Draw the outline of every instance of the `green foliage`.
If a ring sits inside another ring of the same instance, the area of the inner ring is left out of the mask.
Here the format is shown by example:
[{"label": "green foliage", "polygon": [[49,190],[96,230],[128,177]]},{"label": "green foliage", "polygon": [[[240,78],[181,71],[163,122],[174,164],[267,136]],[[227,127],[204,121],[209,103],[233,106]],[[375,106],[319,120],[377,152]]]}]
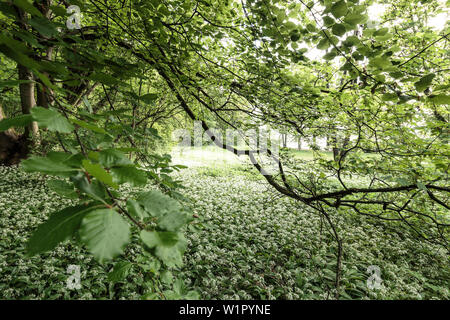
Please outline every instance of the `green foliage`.
[{"label": "green foliage", "polygon": [[160,218],[170,213],[178,213],[182,210],[180,204],[176,201],[158,191],[155,190],[147,192],[141,193],[137,198],[137,202],[141,205],[150,216],[156,217]]},{"label": "green foliage", "polygon": [[78,195],[75,190],[73,184],[60,180],[50,180],[47,182],[47,186],[54,192],[61,196],[66,197],[70,199],[77,199]]},{"label": "green foliage", "polygon": [[116,189],[118,188],[118,184],[114,183],[113,180],[112,176],[99,164],[94,164],[88,160],[83,160],[82,162],[83,166],[87,173],[98,179],[98,181],[99,181]]},{"label": "green foliage", "polygon": [[109,209],[98,209],[88,213],[83,219],[80,230],[80,234],[81,240],[85,243],[89,250],[100,263],[110,260],[123,253],[123,248],[130,242],[130,228],[126,220],[123,219],[115,210]]},{"label": "green foliage", "polygon": [[0,132],[5,131],[13,127],[24,127],[28,125],[33,120],[31,116],[29,115],[22,115],[14,118],[4,119],[0,121]]},{"label": "green foliage", "polygon": [[420,79],[420,80],[414,83],[415,86],[418,91],[423,91],[430,86],[431,83],[434,78],[435,78],[435,74],[429,74],[421,78]]},{"label": "green foliage", "polygon": [[114,283],[121,281],[122,281],[126,278],[129,273],[130,269],[132,268],[132,264],[129,262],[124,261],[120,261],[115,264],[113,270],[109,273],[108,274],[108,280]]},{"label": "green foliage", "polygon": [[63,133],[70,133],[74,129],[67,119],[63,117],[60,113],[54,110],[42,108],[43,107],[35,107],[31,109],[31,114],[34,120],[40,125],[47,128],[51,131],[55,131]]},{"label": "green foliage", "polygon": [[330,10],[334,17],[339,18],[345,15],[346,14],[348,9],[347,6],[346,2],[343,0],[341,0],[336,2],[332,5]]},{"label": "green foliage", "polygon": [[[180,290],[181,298],[194,288],[198,293],[193,297],[205,299],[297,299],[302,298],[321,299],[326,297],[329,280],[324,280],[325,272],[320,265],[333,263],[334,257],[329,254],[334,244],[330,236],[321,227],[321,220],[319,216],[285,198],[267,202],[270,191],[262,188],[260,180],[248,180],[241,170],[219,176],[206,177],[199,168],[192,168],[176,176],[182,177],[195,212],[201,217],[186,235],[189,243],[186,250],[183,269],[172,269],[173,283],[161,285],[160,292],[168,299]],[[0,229],[5,236],[0,239],[0,287],[4,299],[117,299],[162,298],[152,280],[170,277],[150,255],[143,255],[136,244],[124,252],[125,259],[102,265],[98,264],[84,246],[74,246],[72,242],[63,242],[50,252],[25,259],[23,248],[38,224],[47,220],[50,213],[73,202],[58,196],[46,187],[46,178],[33,174],[25,173],[14,168],[0,167],[0,211]],[[449,292],[446,285],[449,277],[446,252],[436,245],[424,243],[410,235],[398,233],[402,228],[398,223],[388,227],[374,224],[369,218],[353,215],[339,214],[335,216],[349,240],[343,278],[346,292],[354,299],[362,298],[354,289],[362,291],[364,299],[448,299]],[[384,288],[380,291],[366,289],[367,265],[380,264]],[[68,263],[80,265],[82,289],[70,291],[65,287]],[[31,205],[24,208],[22,204],[24,196]],[[223,195],[218,199],[213,190]],[[114,281],[114,288],[108,285]],[[149,281],[143,277],[148,274]]]},{"label": "green foliage", "polygon": [[178,233],[167,231],[141,231],[140,237],[144,244],[150,249],[154,249],[155,255],[163,262],[169,267],[174,267],[182,265],[182,256],[186,248],[186,241],[182,235]]},{"label": "green foliage", "polygon": [[332,28],[333,35],[334,34],[338,36],[341,36],[345,34],[346,33],[346,29],[344,25],[340,24],[334,24]]},{"label": "green foliage", "polygon": [[440,94],[438,95],[430,96],[429,99],[432,103],[439,105],[450,105],[450,96],[448,95]]},{"label": "green foliage", "polygon": [[61,242],[71,238],[79,228],[82,220],[95,206],[91,205],[89,206],[83,206],[69,207],[59,212],[54,212],[47,221],[39,226],[30,239],[27,245],[27,251],[29,255],[33,255],[51,250]]},{"label": "green foliage", "polygon": [[113,178],[118,184],[122,184],[128,182],[134,186],[141,186],[146,184],[147,180],[146,172],[138,169],[132,166],[125,166],[121,167],[111,168],[111,174]]},{"label": "green foliage", "polygon": [[78,170],[64,163],[51,159],[47,157],[35,157],[35,156],[22,162],[22,168],[27,172],[40,172],[51,175],[62,176],[66,176]]}]

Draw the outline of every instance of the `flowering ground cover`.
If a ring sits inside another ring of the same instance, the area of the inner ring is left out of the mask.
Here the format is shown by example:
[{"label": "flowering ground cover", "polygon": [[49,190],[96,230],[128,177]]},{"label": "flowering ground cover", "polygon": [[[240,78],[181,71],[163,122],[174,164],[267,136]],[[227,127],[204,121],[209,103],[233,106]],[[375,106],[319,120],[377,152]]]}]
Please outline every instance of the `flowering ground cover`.
[{"label": "flowering ground cover", "polygon": [[[231,162],[226,170],[204,161],[177,174],[185,187],[183,194],[189,199],[185,202],[196,213],[196,224],[188,227],[185,232],[188,244],[182,269],[172,269],[173,278],[182,279],[177,285],[180,290],[195,290],[201,299],[325,299],[334,297],[333,285],[336,247],[320,216],[274,192],[263,180],[243,165]],[[4,299],[28,298],[33,299],[137,299],[146,293],[146,284],[142,269],[135,268],[141,248],[130,245],[124,256],[132,265],[124,281],[112,282],[108,275],[115,261],[101,265],[92,258],[83,247],[67,242],[60,245],[53,251],[29,258],[24,253],[25,244],[31,233],[51,213],[70,204],[71,200],[64,200],[47,187],[45,176],[21,172],[16,168],[0,167],[0,297]],[[450,274],[447,254],[443,249],[414,239],[398,226],[379,225],[365,217],[350,215],[334,215],[334,219],[344,239],[344,254],[341,285],[345,290],[340,298],[369,299],[449,299]],[[69,290],[66,284],[69,275],[67,269],[69,265],[79,265],[81,274],[81,289]],[[370,266],[379,266],[381,285],[378,289],[369,289],[367,281],[372,275],[366,270]],[[172,285],[172,275],[166,274],[164,286]],[[127,192],[136,192],[130,188]]]}]

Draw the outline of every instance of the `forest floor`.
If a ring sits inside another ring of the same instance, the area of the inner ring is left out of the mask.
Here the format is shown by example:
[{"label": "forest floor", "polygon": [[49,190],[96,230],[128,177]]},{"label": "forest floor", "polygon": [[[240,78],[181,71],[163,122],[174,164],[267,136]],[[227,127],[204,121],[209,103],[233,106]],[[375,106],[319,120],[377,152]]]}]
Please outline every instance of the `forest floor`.
[{"label": "forest floor", "polygon": [[[189,165],[190,168],[175,174],[184,184],[183,194],[190,199],[189,205],[199,217],[198,228],[188,228],[186,232],[188,243],[184,267],[173,272],[175,276],[183,278],[188,288],[196,290],[202,299],[322,299],[333,298],[333,291],[336,246],[320,216],[296,203],[277,194],[258,176],[235,156],[229,153],[225,157],[214,150],[206,150],[201,154],[195,150],[176,150],[173,154],[175,163]],[[71,200],[64,200],[47,188],[45,177],[37,174],[27,174],[15,168],[0,167],[0,299],[137,299],[146,292],[142,273],[136,268],[132,269],[125,281],[112,285],[106,278],[114,263],[99,265],[85,249],[71,242],[62,243],[53,251],[30,258],[24,255],[24,246],[32,231],[51,213],[71,204]],[[333,216],[344,240],[344,254],[340,297],[346,299],[449,299],[450,272],[447,255],[442,248],[416,240],[405,233],[396,232],[384,225],[375,225],[367,217],[349,215]],[[81,289],[71,290],[66,287],[68,265],[79,265],[81,272]],[[380,270],[380,288],[369,289],[367,282],[377,276],[367,272],[368,266],[378,266]],[[137,246],[130,245],[124,257],[131,262],[136,261],[139,252]]]}]

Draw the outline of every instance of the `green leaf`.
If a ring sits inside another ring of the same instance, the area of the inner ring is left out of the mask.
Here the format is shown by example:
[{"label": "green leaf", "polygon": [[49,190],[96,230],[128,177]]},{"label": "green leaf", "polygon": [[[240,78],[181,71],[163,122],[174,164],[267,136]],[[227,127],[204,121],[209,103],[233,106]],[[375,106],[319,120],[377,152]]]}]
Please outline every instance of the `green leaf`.
[{"label": "green leaf", "polygon": [[79,229],[81,221],[89,211],[93,210],[93,206],[82,205],[80,206],[70,207],[58,212],[53,213],[47,221],[41,224],[40,224],[27,243],[27,254],[31,256],[40,253],[51,250],[59,244],[59,243],[68,239]]},{"label": "green leaf", "polygon": [[13,4],[27,12],[33,15],[35,15],[41,17],[42,17],[42,13],[27,0],[14,0],[13,3]]},{"label": "green leaf", "polygon": [[417,91],[421,92],[423,91],[430,86],[431,83],[435,76],[435,74],[431,73],[433,74],[429,74],[421,78],[420,79],[420,80],[414,83],[415,87],[416,87]]},{"label": "green leaf", "polygon": [[178,233],[174,232],[168,232],[148,231],[142,230],[140,234],[141,238],[146,245],[150,248],[155,248],[153,247],[159,246],[172,247],[176,245],[178,241]]},{"label": "green leaf", "polygon": [[171,211],[162,216],[158,221],[158,226],[162,229],[169,231],[176,231],[178,230],[188,222],[188,220],[187,216],[184,212],[178,211]]},{"label": "green leaf", "polygon": [[398,95],[394,93],[386,93],[388,94],[383,94],[381,98],[382,98],[383,101],[397,101],[398,99]]},{"label": "green leaf", "polygon": [[332,26],[332,24],[333,26],[335,22],[334,19],[328,16],[324,16],[323,19],[324,25],[328,27]]},{"label": "green leaf", "polygon": [[26,44],[20,41],[10,37],[4,34],[0,34],[0,42],[16,52],[21,54],[28,55],[32,53],[32,52],[29,47],[26,46]]},{"label": "green leaf", "polygon": [[318,49],[325,50],[330,46],[330,43],[327,38],[323,38],[318,44],[317,47]]},{"label": "green leaf", "polygon": [[150,93],[143,95],[139,97],[140,100],[147,104],[149,104],[153,102],[158,99],[158,94],[154,93]]},{"label": "green leaf", "polygon": [[396,72],[392,72],[388,74],[395,79],[399,79],[403,77],[404,74],[403,73],[399,71],[394,71]]},{"label": "green leaf", "polygon": [[333,34],[338,35],[336,36],[341,36],[345,34],[346,32],[346,27],[345,29],[344,25],[340,24],[335,24],[334,26],[333,24],[332,30]]},{"label": "green leaf", "polygon": [[21,115],[13,118],[9,118],[1,120],[0,123],[0,132],[5,131],[11,128],[12,127],[24,127],[31,123],[33,119],[31,115],[27,114],[25,115]]},{"label": "green leaf", "polygon": [[345,39],[344,44],[347,46],[352,47],[350,46],[355,46],[361,43],[360,42],[360,41],[358,37],[352,35],[350,36],[349,36]]},{"label": "green leaf", "polygon": [[78,198],[78,194],[76,192],[74,188],[74,185],[61,180],[48,180],[47,185],[51,190],[60,195],[67,198],[74,199]]},{"label": "green leaf", "polygon": [[417,184],[416,184],[419,189],[424,191],[428,191],[427,187],[422,183],[421,182],[417,182]]},{"label": "green leaf", "polygon": [[373,32],[373,36],[375,37],[384,36],[388,33],[389,29],[387,28],[382,28],[380,29],[379,29]]},{"label": "green leaf", "polygon": [[434,92],[446,90],[450,88],[450,84],[442,84],[444,85],[439,85],[434,88]]},{"label": "green leaf", "polygon": [[9,87],[15,87],[21,84],[29,83],[33,83],[33,81],[31,80],[0,80],[0,88]]},{"label": "green leaf", "polygon": [[107,131],[102,128],[99,127],[81,120],[75,119],[70,119],[71,122],[85,129],[95,132],[103,134],[108,134]]},{"label": "green leaf", "polygon": [[100,201],[106,204],[107,203],[105,200],[107,197],[106,191],[103,185],[101,185],[98,181],[94,181],[90,184],[84,173],[80,172],[76,175],[69,178],[74,183],[75,187],[93,199]]},{"label": "green leaf", "polygon": [[72,157],[73,157],[73,154],[65,152],[53,151],[51,151],[47,153],[47,157],[53,161],[56,162],[64,162],[68,160]]},{"label": "green leaf", "polygon": [[337,18],[339,18],[345,15],[346,14],[348,9],[345,1],[341,0],[332,5],[331,9],[331,13]]},{"label": "green leaf", "polygon": [[119,187],[118,184],[113,181],[113,177],[99,164],[90,162],[89,160],[83,160],[82,163],[83,167],[85,168],[88,173],[96,178],[100,181],[116,189]]},{"label": "green leaf", "polygon": [[384,57],[378,56],[371,59],[370,60],[369,64],[372,66],[382,70],[387,68],[391,66],[392,65],[390,61],[386,58]]},{"label": "green leaf", "polygon": [[173,281],[173,277],[172,273],[168,270],[166,270],[161,273],[161,281],[166,284],[168,285],[172,283]]},{"label": "green leaf", "polygon": [[430,96],[428,100],[438,105],[450,105],[450,96],[448,95],[440,94],[438,95]]},{"label": "green leaf", "polygon": [[107,260],[110,260],[123,253],[124,247],[130,242],[130,228],[127,222],[115,211],[111,209],[100,209],[89,212],[82,221],[80,232],[81,240],[85,243],[89,250],[100,263],[102,263]]},{"label": "green leaf", "polygon": [[18,51],[17,52],[15,48],[11,48],[8,44],[9,43],[3,44],[6,42],[4,41],[3,41],[5,37],[2,35],[0,35],[0,52],[1,52],[11,59],[17,62],[17,63],[26,67],[33,70],[39,70],[42,68],[41,65],[34,60],[29,58],[28,56]]},{"label": "green leaf", "polygon": [[183,297],[183,299],[188,300],[200,300],[200,295],[197,291],[193,290],[191,290],[187,292]]},{"label": "green leaf", "polygon": [[37,121],[40,126],[47,127],[51,131],[55,131],[63,133],[70,133],[75,128],[71,125],[67,119],[58,112],[54,110],[41,107],[35,107],[31,109],[31,113],[34,120]]},{"label": "green leaf", "polygon": [[94,81],[99,82],[106,85],[115,85],[120,83],[120,81],[116,78],[108,74],[107,74],[100,72],[94,72],[93,74],[89,76],[89,79]]},{"label": "green leaf", "polygon": [[121,152],[116,149],[106,149],[99,152],[99,161],[104,167],[108,168],[116,166],[124,166],[133,165],[133,162],[127,158],[125,154]]},{"label": "green leaf", "polygon": [[351,25],[363,24],[364,23],[368,20],[368,16],[363,14],[353,13],[352,13],[345,16],[344,21],[345,22]]},{"label": "green leaf", "polygon": [[385,35],[381,36],[379,36],[375,37],[375,40],[379,42],[387,41],[388,40],[392,38],[394,36],[390,33],[386,33]]},{"label": "green leaf", "polygon": [[156,256],[164,263],[169,267],[178,267],[183,264],[182,255],[186,248],[186,241],[182,235],[177,233],[172,232],[168,232],[148,231],[142,230],[140,234],[141,239],[146,246],[151,249],[154,248]]},{"label": "green leaf", "polygon": [[331,51],[329,52],[322,57],[326,60],[330,60],[334,59],[337,55],[335,51]]},{"label": "green leaf", "polygon": [[115,264],[113,269],[112,271],[108,273],[108,280],[114,283],[116,283],[124,280],[127,276],[129,272],[132,267],[132,263],[125,261],[120,261]]},{"label": "green leaf", "polygon": [[36,157],[34,156],[21,162],[21,167],[27,172],[39,172],[47,174],[67,176],[67,173],[73,173],[77,171],[77,169],[71,167],[65,164],[58,162],[56,162],[47,157]]},{"label": "green leaf", "polygon": [[53,14],[56,14],[54,15],[62,17],[66,16],[67,12],[65,8],[61,6],[55,5],[51,5],[50,8]]},{"label": "green leaf", "polygon": [[34,17],[27,22],[34,28],[42,35],[48,37],[53,37],[57,35],[58,31],[54,25],[51,21],[45,18],[39,17]]},{"label": "green leaf", "polygon": [[137,201],[132,199],[128,199],[126,204],[128,212],[134,217],[139,219],[140,221],[149,215],[146,212]]},{"label": "green leaf", "polygon": [[309,32],[316,32],[317,30],[316,26],[313,24],[308,24],[307,23],[306,28]]},{"label": "green leaf", "polygon": [[291,41],[294,42],[298,41],[300,39],[300,35],[297,33],[292,33],[290,36]]},{"label": "green leaf", "polygon": [[175,200],[157,190],[153,190],[151,191],[142,193],[138,196],[137,200],[145,209],[150,214],[155,217],[160,217],[167,213],[173,211],[177,212],[181,211],[181,205]]},{"label": "green leaf", "polygon": [[134,186],[142,186],[146,184],[147,180],[146,172],[140,170],[133,166],[125,166],[121,167],[115,167],[111,169],[111,174],[115,182],[119,184],[128,183]]},{"label": "green leaf", "polygon": [[14,9],[9,3],[5,2],[0,2],[0,12],[1,12],[6,16],[8,16],[15,20],[16,17],[16,13]]}]

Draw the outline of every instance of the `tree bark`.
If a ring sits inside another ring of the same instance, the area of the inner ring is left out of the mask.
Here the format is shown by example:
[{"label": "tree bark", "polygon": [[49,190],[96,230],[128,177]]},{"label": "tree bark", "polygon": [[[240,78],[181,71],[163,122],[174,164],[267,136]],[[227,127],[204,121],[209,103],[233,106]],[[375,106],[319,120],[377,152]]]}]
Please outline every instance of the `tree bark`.
[{"label": "tree bark", "polygon": [[282,140],[282,144],[283,148],[286,148],[287,146],[287,134],[283,133],[282,135],[281,133]]},{"label": "tree bark", "polygon": [[340,141],[339,143],[337,136],[335,134],[331,139],[333,147],[333,149],[332,147],[334,161],[339,161],[342,157],[342,161],[344,159],[345,155],[345,149],[347,146],[350,140],[350,136],[348,133],[344,138],[341,145],[339,145]]},{"label": "tree bark", "polygon": [[[35,82],[30,82],[28,83],[21,83],[19,86],[20,98],[21,102],[22,114],[30,114],[32,108],[36,105],[35,98]],[[34,81],[33,73],[27,68],[18,64],[19,80],[25,80]],[[29,126],[25,128],[24,137],[26,138],[30,138],[30,134],[37,138],[39,135],[39,129],[37,123],[33,121]]]},{"label": "tree bark", "polygon": [[[35,96],[35,86],[33,73],[29,69],[19,64],[17,65],[18,73],[18,80],[25,80],[30,82],[24,83],[20,83],[19,86],[20,97],[22,113],[25,114],[30,114],[32,108],[36,105]],[[16,6],[14,6],[17,13],[18,19],[16,22],[20,29],[27,31],[28,29],[27,23],[26,23],[28,16],[23,10]],[[29,126],[25,128],[25,131],[23,136],[25,139],[29,139],[31,134],[36,137],[38,136],[39,132],[38,126],[36,122],[32,122]]]}]

